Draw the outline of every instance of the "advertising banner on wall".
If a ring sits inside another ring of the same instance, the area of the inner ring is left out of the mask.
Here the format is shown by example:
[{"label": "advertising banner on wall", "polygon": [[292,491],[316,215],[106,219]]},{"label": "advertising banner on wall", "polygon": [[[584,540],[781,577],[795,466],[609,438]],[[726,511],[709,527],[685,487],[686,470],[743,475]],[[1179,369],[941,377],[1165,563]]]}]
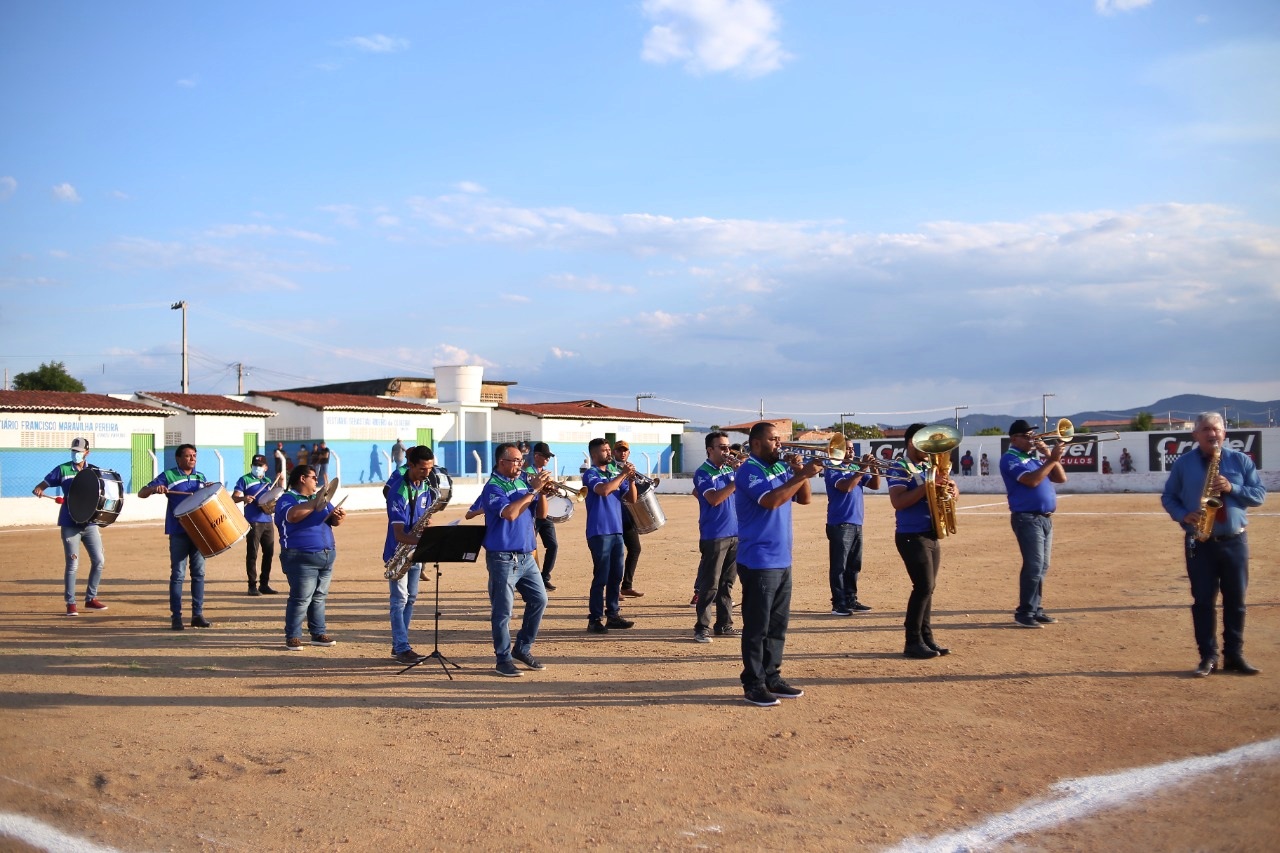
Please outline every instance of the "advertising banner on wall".
[{"label": "advertising banner on wall", "polygon": [[[1187,430],[1169,433],[1153,433],[1148,436],[1150,470],[1154,472],[1167,471],[1177,457],[1197,447],[1197,442]],[[1261,430],[1231,430],[1226,433],[1225,447],[1247,454],[1258,468],[1262,468],[1261,437]]]},{"label": "advertising banner on wall", "polygon": [[[1087,434],[1079,434],[1068,445],[1061,460],[1064,469],[1068,474],[1075,473],[1097,473],[1100,469],[1100,460],[1097,440]],[[1001,438],[1001,454],[1007,451],[1009,446],[1009,437]]]},{"label": "advertising banner on wall", "polygon": [[[899,438],[887,439],[869,439],[870,451],[877,460],[887,463],[893,460],[902,458],[905,450],[905,441]],[[959,452],[953,451],[951,455],[951,473],[956,473],[959,469]]]}]

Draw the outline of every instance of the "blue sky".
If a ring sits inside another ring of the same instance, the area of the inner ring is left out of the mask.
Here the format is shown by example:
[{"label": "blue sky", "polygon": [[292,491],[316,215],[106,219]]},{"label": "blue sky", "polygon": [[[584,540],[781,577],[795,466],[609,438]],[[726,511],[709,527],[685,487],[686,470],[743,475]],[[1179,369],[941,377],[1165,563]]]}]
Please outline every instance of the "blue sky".
[{"label": "blue sky", "polygon": [[754,409],[830,424],[842,411],[893,423],[969,404],[971,411],[1037,413],[1047,391],[1061,412],[1128,407],[1186,391],[1265,400],[1280,397],[1280,144],[1280,5],[1268,0],[1000,0],[946,3],[803,0],[631,0],[627,2],[511,2],[483,3],[126,3],[9,2],[0,6],[0,365],[12,374],[60,359],[95,392],[175,389],[180,379],[180,299],[188,301],[192,391],[233,394],[240,362],[251,390],[432,371],[434,364],[481,363],[525,402],[591,398],[630,407],[639,392],[657,395],[645,408],[712,424],[745,420]]}]

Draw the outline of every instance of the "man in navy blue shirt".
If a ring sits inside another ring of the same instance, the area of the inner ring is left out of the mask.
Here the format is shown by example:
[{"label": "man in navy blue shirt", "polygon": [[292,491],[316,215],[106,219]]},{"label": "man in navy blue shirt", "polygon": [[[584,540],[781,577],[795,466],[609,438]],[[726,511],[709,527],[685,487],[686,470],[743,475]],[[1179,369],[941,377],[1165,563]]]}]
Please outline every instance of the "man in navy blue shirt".
[{"label": "man in navy blue shirt", "polygon": [[[244,504],[245,519],[250,525],[250,532],[246,540],[246,571],[248,583],[248,595],[275,594],[275,590],[268,585],[276,544],[275,528],[272,515],[259,506],[258,499],[272,487],[272,481],[267,478],[267,463],[265,455],[256,455],[252,458],[250,470],[238,480],[231,495],[233,502]],[[259,553],[261,553],[261,570],[259,574],[258,563]]]},{"label": "man in navy blue shirt", "polygon": [[596,438],[589,442],[591,465],[583,474],[587,513],[586,536],[593,563],[593,577],[590,589],[588,632],[605,634],[610,629],[627,629],[633,627],[633,622],[622,617],[620,613],[621,584],[624,572],[622,502],[633,502],[638,498],[633,476],[635,468],[628,463],[619,468],[612,464],[612,448],[605,438]]},{"label": "man in navy blue shirt", "polygon": [[[533,556],[535,548],[535,518],[545,518],[548,506],[538,495],[551,479],[550,473],[536,473],[528,483],[522,477],[523,456],[515,443],[501,443],[495,450],[495,468],[479,499],[487,520],[484,544],[489,577],[488,589],[491,605],[491,626],[496,659],[495,671],[503,677],[517,677],[522,674],[513,661],[519,661],[531,670],[542,670],[546,667],[532,655],[532,650],[547,603],[547,596],[541,574]],[[512,646],[510,624],[516,591],[520,592],[525,605],[521,628]]]},{"label": "man in navy blue shirt", "polygon": [[[1222,594],[1224,659],[1220,669],[1251,675],[1259,672],[1243,658],[1246,592],[1248,579],[1247,507],[1261,506],[1267,493],[1250,456],[1226,446],[1226,434],[1222,416],[1214,411],[1199,414],[1193,434],[1198,447],[1180,455],[1173,465],[1162,494],[1162,505],[1171,518],[1183,527],[1187,570],[1193,598],[1192,615],[1195,638],[1201,659],[1193,674],[1204,678],[1219,668],[1215,607],[1219,588]],[[1215,448],[1220,450],[1218,476],[1209,484],[1222,501],[1207,542],[1196,541],[1193,534],[1205,511],[1200,502],[1208,476],[1208,467]]]},{"label": "man in navy blue shirt", "polygon": [[[1019,580],[1019,603],[1014,615],[1015,624],[1024,628],[1038,628],[1058,621],[1044,611],[1042,603],[1043,580],[1050,566],[1053,531],[1052,515],[1056,509],[1056,492],[1053,484],[1066,483],[1067,477],[1061,461],[1067,442],[1056,442],[1051,450],[1036,435],[1034,428],[1026,420],[1018,419],[1009,428],[1010,446],[1000,459],[999,467],[1006,488],[1012,528],[1022,556]],[[1036,453],[1045,457],[1042,461]]]},{"label": "man in navy blue shirt", "polygon": [[713,431],[705,439],[707,459],[694,473],[693,490],[699,506],[699,549],[701,556],[695,584],[696,614],[694,636],[695,642],[710,643],[712,634],[711,612],[714,603],[716,612],[714,630],[715,636],[734,636],[738,634],[732,623],[732,589],[737,573],[738,523],[734,499],[736,472],[744,460],[742,456],[731,456],[729,440],[725,432]]},{"label": "man in navy blue shirt", "polygon": [[[402,544],[416,546],[421,537],[413,531],[418,522],[428,514],[438,496],[438,491],[432,488],[431,478],[435,465],[434,451],[426,445],[417,445],[407,451],[407,463],[403,471],[394,471],[383,488],[388,520],[382,562],[388,562]],[[389,611],[392,636],[392,658],[407,665],[426,659],[411,648],[409,637],[414,607],[420,586],[423,565],[414,563],[400,578],[389,580]]]},{"label": "man in navy blue shirt", "polygon": [[78,437],[71,442],[72,461],[63,463],[51,470],[33,490],[34,495],[41,498],[46,488],[57,487],[62,493],[58,522],[64,549],[64,596],[67,616],[78,616],[75,592],[80,549],[82,542],[91,562],[86,592],[85,605],[87,610],[107,610],[107,606],[97,599],[97,594],[105,562],[99,524],[78,524],[70,517],[70,504],[66,499],[76,475],[87,467],[97,469],[86,461],[90,452],[89,439]]},{"label": "man in navy blue shirt", "polygon": [[869,454],[861,460],[862,467],[856,471],[834,467],[825,468],[823,474],[828,502],[826,532],[829,545],[829,577],[832,599],[832,615],[849,616],[856,612],[871,611],[871,607],[859,601],[857,585],[862,566],[863,544],[862,531],[864,519],[864,488],[879,489],[881,476],[874,472],[869,476],[865,473],[874,458]]},{"label": "man in navy blue shirt", "polygon": [[744,666],[741,677],[746,702],[762,708],[779,704],[779,698],[799,698],[804,691],[788,684],[780,674],[788,622],[792,584],[792,502],[807,505],[811,500],[810,480],[823,469],[817,459],[804,464],[793,454],[783,461],[779,454],[781,440],[773,423],[761,422],[754,425],[749,438],[751,454],[736,472],[734,496],[739,525],[738,565],[742,588],[742,633],[741,648]]},{"label": "man in navy blue shirt", "polygon": [[182,592],[186,573],[189,564],[191,577],[192,627],[209,628],[213,624],[203,617],[205,578],[205,558],[174,515],[177,506],[205,485],[206,477],[195,469],[198,449],[192,444],[181,444],[175,451],[175,467],[163,472],[140,490],[138,496],[144,499],[154,494],[165,495],[167,502],[165,516],[165,533],[169,536],[171,569],[169,591],[172,630],[183,630],[182,605]]}]

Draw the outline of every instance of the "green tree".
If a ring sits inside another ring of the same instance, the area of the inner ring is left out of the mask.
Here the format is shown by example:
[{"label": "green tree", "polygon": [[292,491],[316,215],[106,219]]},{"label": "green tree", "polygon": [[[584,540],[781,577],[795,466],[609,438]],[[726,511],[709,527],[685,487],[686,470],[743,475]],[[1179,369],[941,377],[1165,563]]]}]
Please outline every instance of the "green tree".
[{"label": "green tree", "polygon": [[[876,425],[863,425],[853,422],[845,422],[843,426],[846,439],[866,439],[883,438],[883,431]],[[834,432],[840,433],[842,424],[834,423],[825,429]]]},{"label": "green tree", "polygon": [[1130,430],[1137,432],[1148,432],[1153,430],[1153,417],[1150,412],[1140,411],[1130,423]]},{"label": "green tree", "polygon": [[993,426],[978,431],[975,435],[982,436],[1001,436],[1005,434],[1005,432],[1002,428]]},{"label": "green tree", "polygon": [[792,425],[792,430],[794,434],[806,431],[808,429],[806,425],[801,421],[797,421],[793,420]]},{"label": "green tree", "polygon": [[63,362],[41,363],[38,369],[17,374],[14,378],[14,390],[25,391],[49,391],[82,392],[86,390],[85,385],[67,372]]}]

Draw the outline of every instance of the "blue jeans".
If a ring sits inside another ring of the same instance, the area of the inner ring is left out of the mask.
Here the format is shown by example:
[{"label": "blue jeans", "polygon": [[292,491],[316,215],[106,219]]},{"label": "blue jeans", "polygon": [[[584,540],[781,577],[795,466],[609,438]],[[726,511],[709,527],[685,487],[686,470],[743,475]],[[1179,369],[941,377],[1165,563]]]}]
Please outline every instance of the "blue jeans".
[{"label": "blue jeans", "polygon": [[169,593],[171,616],[176,619],[182,619],[182,590],[188,564],[190,564],[192,612],[193,617],[202,615],[203,609],[205,578],[205,559],[193,541],[184,533],[170,534],[170,548],[171,571],[169,586]]},{"label": "blue jeans", "polygon": [[606,614],[610,616],[618,615],[620,611],[620,590],[624,572],[623,555],[623,534],[604,534],[588,538],[587,542],[593,563],[593,575],[589,599],[589,616],[591,620],[603,620]]},{"label": "blue jeans", "polygon": [[514,594],[518,589],[525,604],[521,628],[515,639],[515,652],[528,656],[536,638],[548,600],[541,574],[531,553],[511,552],[485,551],[489,576],[488,589],[491,605],[491,625],[495,654],[498,663],[511,661],[512,648],[509,626],[514,604]]},{"label": "blue jeans", "polygon": [[86,601],[96,598],[99,584],[104,566],[104,556],[100,528],[95,524],[83,526],[65,526],[60,528],[65,558],[64,581],[64,596],[66,605],[73,605],[76,601],[75,590],[80,547],[82,541],[91,563],[86,593]]},{"label": "blue jeans", "polygon": [[1191,608],[1196,643],[1202,658],[1216,656],[1218,651],[1216,632],[1216,604],[1219,588],[1222,595],[1223,627],[1223,651],[1229,658],[1243,654],[1245,618],[1245,599],[1248,581],[1248,535],[1243,534],[1221,541],[1198,542],[1186,536],[1186,562],[1193,600]]},{"label": "blue jeans", "polygon": [[857,581],[861,570],[863,546],[862,525],[850,523],[843,523],[835,525],[826,524],[826,533],[829,543],[829,578],[833,610],[846,610],[858,601],[857,590]]},{"label": "blue jeans", "polygon": [[752,569],[739,565],[739,574],[742,591],[742,618],[741,651],[744,667],[740,677],[745,690],[777,683],[781,679],[780,672],[787,629],[792,588],[792,572],[790,567],[783,569]]},{"label": "blue jeans", "polygon": [[1044,578],[1049,568],[1051,552],[1053,527],[1051,517],[1025,512],[1012,512],[1010,522],[1023,558],[1019,578],[1019,603],[1015,615],[1034,616],[1043,613],[1042,600],[1042,590]]},{"label": "blue jeans", "polygon": [[326,633],[325,613],[326,601],[337,551],[330,549],[312,552],[307,552],[294,549],[284,549],[281,554],[281,563],[290,586],[285,615],[285,638],[301,638],[304,613],[310,635],[315,637]]},{"label": "blue jeans", "polygon": [[418,595],[423,567],[419,564],[413,564],[401,579],[389,581],[390,603],[390,621],[392,633],[392,655],[410,650],[409,631],[415,602]]}]

